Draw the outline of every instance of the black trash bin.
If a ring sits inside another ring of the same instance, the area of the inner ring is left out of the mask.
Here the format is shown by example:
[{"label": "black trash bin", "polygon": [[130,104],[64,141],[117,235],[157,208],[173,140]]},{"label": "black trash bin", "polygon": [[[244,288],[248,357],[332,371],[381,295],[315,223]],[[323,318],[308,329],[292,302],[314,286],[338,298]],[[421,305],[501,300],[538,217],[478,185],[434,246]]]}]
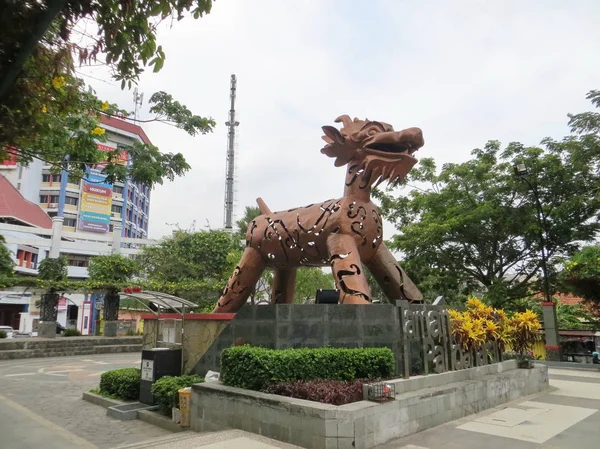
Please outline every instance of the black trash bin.
[{"label": "black trash bin", "polygon": [[182,349],[157,348],[142,350],[140,393],[140,402],[149,405],[154,405],[154,398],[151,392],[152,385],[160,378],[166,376],[181,376],[182,353]]}]

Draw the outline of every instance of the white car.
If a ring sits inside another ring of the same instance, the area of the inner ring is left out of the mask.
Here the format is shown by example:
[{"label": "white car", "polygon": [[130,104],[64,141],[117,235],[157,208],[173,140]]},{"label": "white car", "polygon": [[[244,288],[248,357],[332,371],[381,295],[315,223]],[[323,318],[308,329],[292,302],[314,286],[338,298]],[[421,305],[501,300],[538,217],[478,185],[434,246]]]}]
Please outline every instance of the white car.
[{"label": "white car", "polygon": [[0,330],[3,331],[5,331],[7,335],[7,338],[13,338],[14,330],[12,327],[8,326],[0,326]]}]

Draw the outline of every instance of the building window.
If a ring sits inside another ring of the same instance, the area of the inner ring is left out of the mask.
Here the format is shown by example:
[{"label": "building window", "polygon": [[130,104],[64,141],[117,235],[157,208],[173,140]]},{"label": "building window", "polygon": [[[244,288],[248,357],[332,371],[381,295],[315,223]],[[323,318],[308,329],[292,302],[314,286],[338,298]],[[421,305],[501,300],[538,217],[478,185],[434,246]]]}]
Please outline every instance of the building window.
[{"label": "building window", "polygon": [[87,256],[83,256],[70,254],[66,256],[68,256],[67,261],[68,266],[81,267],[88,267],[89,262],[89,258]]},{"label": "building window", "polygon": [[76,219],[74,218],[64,218],[63,224],[65,225],[63,226],[76,227]]},{"label": "building window", "polygon": [[43,174],[42,177],[42,182],[60,182],[61,180],[61,175],[59,174],[55,175],[51,174]]},{"label": "building window", "polygon": [[112,205],[111,210],[115,213],[122,213],[122,206],[118,205]]},{"label": "building window", "polygon": [[57,195],[40,195],[40,203],[58,203],[59,199],[59,196]]},{"label": "building window", "polygon": [[67,204],[77,206],[78,202],[78,198],[66,196],[65,199],[65,204]]},{"label": "building window", "polygon": [[123,192],[123,187],[121,186],[113,185],[113,192],[118,194],[122,194]]}]

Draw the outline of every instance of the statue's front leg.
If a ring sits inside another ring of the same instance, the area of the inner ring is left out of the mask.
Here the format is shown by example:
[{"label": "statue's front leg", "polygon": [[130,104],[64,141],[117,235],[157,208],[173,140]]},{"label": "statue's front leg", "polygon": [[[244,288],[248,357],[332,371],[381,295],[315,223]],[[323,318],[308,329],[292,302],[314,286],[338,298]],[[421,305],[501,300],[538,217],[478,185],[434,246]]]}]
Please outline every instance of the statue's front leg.
[{"label": "statue's front leg", "polygon": [[230,278],[213,312],[214,313],[235,313],[243,306],[250,295],[263,272],[265,267],[264,261],[259,253],[252,246],[245,249],[241,259]]},{"label": "statue's front leg", "polygon": [[381,243],[374,256],[367,264],[367,266],[390,301],[406,299],[412,302],[423,301],[423,296],[416,286],[410,279],[399,265],[391,252],[384,243]]},{"label": "statue's front leg", "polygon": [[336,285],[339,290],[339,302],[345,304],[370,304],[370,291],[360,258],[359,252],[355,241],[353,237],[345,234],[332,234],[327,241],[327,245],[332,269]]}]

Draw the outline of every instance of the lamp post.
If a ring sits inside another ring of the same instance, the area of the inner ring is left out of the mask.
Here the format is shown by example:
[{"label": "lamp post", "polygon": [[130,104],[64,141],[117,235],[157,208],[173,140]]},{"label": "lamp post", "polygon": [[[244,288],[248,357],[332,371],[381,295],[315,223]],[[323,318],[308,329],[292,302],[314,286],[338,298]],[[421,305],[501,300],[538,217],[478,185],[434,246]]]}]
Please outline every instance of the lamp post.
[{"label": "lamp post", "polygon": [[539,236],[541,247],[541,253],[544,289],[544,297],[546,302],[551,302],[547,263],[546,245],[547,235],[546,217],[545,217],[540,200],[536,183],[531,183],[526,176],[529,174],[529,170],[526,164],[522,163],[515,163],[514,168],[515,174],[526,183],[534,195],[537,212],[537,216],[540,228]]}]

